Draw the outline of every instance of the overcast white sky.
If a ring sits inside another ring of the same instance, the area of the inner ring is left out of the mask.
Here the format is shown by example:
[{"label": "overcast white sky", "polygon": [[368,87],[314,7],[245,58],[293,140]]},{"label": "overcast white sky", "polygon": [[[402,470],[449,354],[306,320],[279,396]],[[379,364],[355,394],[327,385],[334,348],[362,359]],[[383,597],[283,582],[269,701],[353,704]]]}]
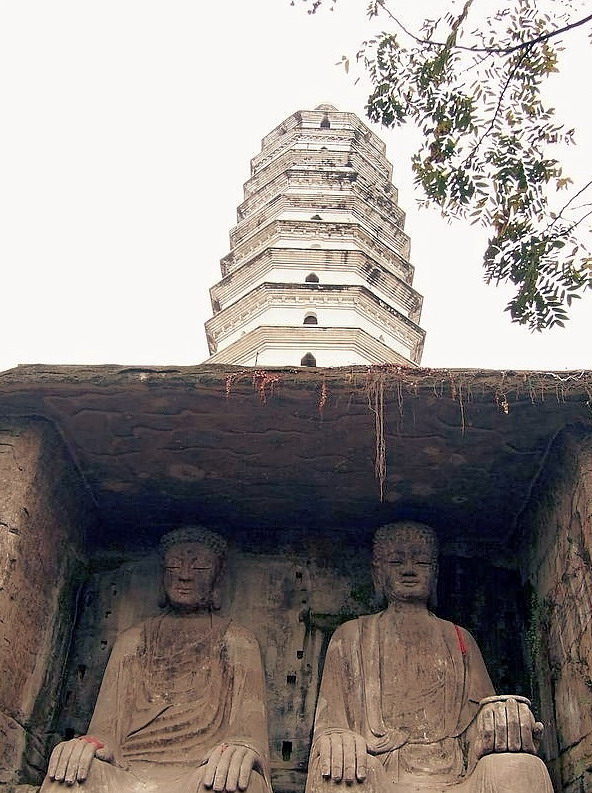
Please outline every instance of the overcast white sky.
[{"label": "overcast white sky", "polygon": [[[229,251],[228,232],[235,221],[251,158],[260,150],[261,138],[291,113],[327,102],[364,117],[365,90],[334,64],[345,54],[353,55],[362,36],[364,0],[340,0],[336,10],[311,17],[285,0],[0,0],[0,303],[1,307],[0,370],[22,363],[188,365],[204,362],[208,355],[202,323],[211,315],[208,288],[220,278],[219,260]],[[577,302],[568,328],[540,335],[512,325],[503,309],[509,293],[483,284],[480,263],[486,235],[473,227],[444,221],[436,213],[416,209],[408,158],[412,142],[409,132],[390,132],[373,127],[386,143],[411,239],[416,288],[424,295],[422,326],[428,331],[422,366],[555,370],[591,368],[592,295]],[[577,127],[579,146],[569,154],[570,171],[582,174],[589,166],[592,143],[590,110],[580,78],[590,74],[589,47],[580,35],[580,47],[568,50],[556,98],[569,125]]]}]

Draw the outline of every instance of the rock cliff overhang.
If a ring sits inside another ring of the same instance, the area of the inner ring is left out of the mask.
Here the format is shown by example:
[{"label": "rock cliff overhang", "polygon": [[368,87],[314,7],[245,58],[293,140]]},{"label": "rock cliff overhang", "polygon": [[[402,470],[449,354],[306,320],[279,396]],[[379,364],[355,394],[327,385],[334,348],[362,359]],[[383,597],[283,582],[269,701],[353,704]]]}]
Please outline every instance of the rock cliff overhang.
[{"label": "rock cliff overhang", "polygon": [[358,533],[365,539],[379,523],[406,516],[432,523],[447,543],[505,547],[513,541],[516,526],[557,439],[567,430],[592,434],[592,373],[426,369],[385,366],[326,369],[256,369],[207,364],[193,367],[85,366],[26,365],[0,373],[0,415],[50,420],[57,427],[91,492],[97,511],[97,532],[88,542],[106,547],[140,547],[153,544],[164,529],[183,521],[201,522],[222,530],[230,527],[246,546],[271,547],[278,541],[304,543],[308,534]]}]

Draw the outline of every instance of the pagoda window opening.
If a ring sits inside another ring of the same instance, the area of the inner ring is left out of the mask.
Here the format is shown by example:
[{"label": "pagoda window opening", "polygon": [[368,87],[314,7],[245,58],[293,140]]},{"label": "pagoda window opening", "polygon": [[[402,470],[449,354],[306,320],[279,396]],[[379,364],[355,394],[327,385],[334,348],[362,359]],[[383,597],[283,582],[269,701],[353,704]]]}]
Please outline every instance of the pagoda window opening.
[{"label": "pagoda window opening", "polygon": [[317,274],[313,272],[311,272],[306,276],[305,281],[305,282],[310,283],[319,283],[319,278]]},{"label": "pagoda window opening", "polygon": [[311,354],[313,353],[308,352],[302,357],[300,364],[301,366],[312,367],[316,367],[316,358]]},{"label": "pagoda window opening", "polygon": [[325,115],[322,120],[320,124],[320,128],[324,129],[328,129],[332,126],[327,115]]},{"label": "pagoda window opening", "polygon": [[304,325],[318,325],[318,321],[317,316],[314,312],[308,312],[305,316],[303,322]]}]

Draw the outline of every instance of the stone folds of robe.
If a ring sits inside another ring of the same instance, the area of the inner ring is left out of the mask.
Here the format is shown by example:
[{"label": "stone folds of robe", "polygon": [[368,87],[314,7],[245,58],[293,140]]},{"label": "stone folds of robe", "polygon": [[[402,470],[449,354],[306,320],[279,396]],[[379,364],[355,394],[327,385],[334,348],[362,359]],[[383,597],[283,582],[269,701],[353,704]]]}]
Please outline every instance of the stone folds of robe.
[{"label": "stone folds of robe", "polygon": [[[469,633],[425,611],[405,632],[405,619],[396,627],[385,612],[348,621],[337,629],[328,648],[318,700],[306,793],[318,793],[335,783],[321,777],[316,743],[322,735],[336,731],[353,731],[366,739],[368,776],[364,786],[368,791],[384,792],[386,783],[394,793],[419,790],[436,793],[456,784],[463,790],[496,793],[497,756],[479,761],[471,754],[470,727],[479,709],[480,700],[495,693],[477,644]],[[534,767],[536,779],[543,779],[531,793],[552,793],[544,763],[532,755],[512,755],[514,765]]]},{"label": "stone folds of robe", "polygon": [[263,672],[259,645],[251,633],[235,623],[212,616],[208,630],[203,630],[204,620],[199,623],[201,630],[197,633],[190,617],[168,614],[149,619],[123,633],[115,643],[105,672],[88,733],[114,750],[115,762],[110,764],[94,759],[84,787],[90,793],[96,788],[103,793],[125,793],[141,789],[198,791],[209,751],[221,743],[238,743],[256,751],[257,761],[251,776],[249,791],[270,791],[267,728]]}]

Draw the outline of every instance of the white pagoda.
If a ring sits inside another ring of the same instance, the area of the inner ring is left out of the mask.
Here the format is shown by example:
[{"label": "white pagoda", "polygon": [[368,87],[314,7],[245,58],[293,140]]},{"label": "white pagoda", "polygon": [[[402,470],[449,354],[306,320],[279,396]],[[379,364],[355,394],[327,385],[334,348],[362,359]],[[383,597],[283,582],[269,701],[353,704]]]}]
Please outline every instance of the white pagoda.
[{"label": "white pagoda", "polygon": [[389,364],[416,366],[420,364],[425,333],[419,326],[422,298],[412,286],[414,270],[409,261],[410,240],[403,230],[405,217],[397,202],[397,191],[391,181],[392,167],[385,157],[385,144],[356,116],[324,103],[312,111],[295,112],[263,139],[261,152],[251,160],[251,176],[244,186],[244,200],[237,210],[238,223],[230,233],[230,253],[221,260],[222,279],[210,289],[213,315],[205,324],[211,362],[248,366],[327,366]]}]

